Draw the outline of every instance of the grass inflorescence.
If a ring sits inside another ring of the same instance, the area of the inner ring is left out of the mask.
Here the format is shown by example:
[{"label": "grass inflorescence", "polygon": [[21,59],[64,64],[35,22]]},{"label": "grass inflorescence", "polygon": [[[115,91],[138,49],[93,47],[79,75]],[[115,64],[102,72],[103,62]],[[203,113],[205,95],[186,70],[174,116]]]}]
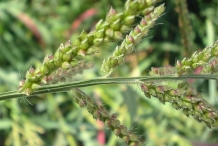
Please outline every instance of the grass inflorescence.
[{"label": "grass inflorescence", "polygon": [[106,43],[114,41],[119,41],[123,39],[126,33],[130,31],[134,25],[137,25],[135,18],[140,15],[146,15],[154,11],[154,4],[158,1],[154,0],[142,0],[144,1],[139,0],[135,1],[131,0],[128,0],[125,5],[125,9],[121,12],[117,13],[112,7],[107,15],[105,20],[100,20],[96,25],[94,30],[89,33],[83,31],[72,43],[69,39],[66,43],[61,45],[53,55],[46,56],[43,62],[40,66],[35,69],[32,67],[27,71],[26,76],[26,80],[21,82],[18,92],[25,93],[23,94],[29,95],[36,89],[40,86],[42,80],[58,69],[61,68],[66,70],[73,67],[77,66],[83,57],[87,55],[91,55],[96,52],[96,48]]},{"label": "grass inflorescence", "polygon": [[[118,13],[112,6],[104,20],[102,19],[97,22],[93,30],[89,32],[83,31],[73,40],[69,40],[65,43],[60,45],[54,54],[47,55],[41,64],[35,68],[31,66],[26,73],[25,80],[20,81],[19,89],[16,93],[12,92],[0,93],[0,100],[23,96],[32,96],[40,94],[68,91],[72,90],[75,97],[75,101],[81,108],[86,107],[87,111],[92,115],[94,119],[98,119],[104,122],[105,126],[109,128],[115,135],[119,137],[127,144],[133,146],[140,146],[144,144],[136,134],[129,130],[126,126],[122,125],[116,114],[110,114],[105,107],[100,105],[79,89],[77,88],[95,85],[110,84],[139,84],[143,93],[149,98],[154,97],[158,98],[161,103],[170,102],[176,110],[181,109],[186,116],[193,116],[199,122],[204,122],[209,128],[214,127],[218,127],[218,111],[206,101],[202,96],[191,84],[188,79],[192,78],[199,79],[217,79],[218,64],[218,40],[213,45],[198,52],[194,52],[191,56],[178,61],[175,66],[160,67],[151,67],[150,76],[130,78],[107,78],[117,67],[123,63],[126,56],[134,51],[135,47],[141,42],[143,38],[147,36],[150,30],[165,10],[164,4],[155,6],[159,0],[127,0],[122,11]],[[91,68],[92,64],[87,64],[86,56],[94,55],[104,45],[111,42],[116,42],[120,43],[109,57],[105,58],[100,68],[104,76],[102,77],[89,80],[76,81],[72,81],[68,83],[59,84],[59,82],[64,82],[87,69]],[[184,18],[188,13],[186,1],[177,0],[178,13],[180,14],[179,22],[185,48],[188,53],[194,45],[192,36],[187,35],[192,31],[189,20]],[[173,88],[163,81],[182,80]]]}]

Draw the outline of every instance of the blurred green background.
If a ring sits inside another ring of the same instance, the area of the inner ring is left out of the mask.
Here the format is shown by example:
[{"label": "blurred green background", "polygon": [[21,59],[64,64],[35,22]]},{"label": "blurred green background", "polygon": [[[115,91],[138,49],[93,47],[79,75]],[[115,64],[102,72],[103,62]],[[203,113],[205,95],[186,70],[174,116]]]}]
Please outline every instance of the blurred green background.
[{"label": "blurred green background", "polygon": [[[26,70],[31,66],[36,66],[42,62],[44,56],[54,52],[59,47],[60,43],[65,43],[67,40],[75,38],[82,30],[90,31],[98,20],[104,18],[112,5],[118,11],[122,11],[124,6],[125,0],[54,0],[0,0],[0,92],[14,90],[18,89],[19,81],[24,78]],[[70,145],[89,146],[101,145],[103,143],[108,146],[125,145],[123,141],[115,136],[98,121],[94,120],[90,114],[84,109],[80,109],[75,103],[71,92],[62,94],[48,94],[30,98],[13,99],[0,102],[0,145],[31,146],[49,145],[58,146],[66,146]],[[218,128],[208,129],[204,124],[196,122],[192,117],[188,118],[180,111],[176,111],[170,104],[162,105],[157,99],[153,98],[149,100],[142,93],[137,85],[125,86],[127,85],[104,85],[92,87],[82,89],[82,90],[105,106],[110,112],[117,113],[119,119],[139,136],[146,140],[148,146],[208,146],[211,144],[218,145]],[[181,42],[181,36],[178,25],[178,15],[175,11],[175,7],[174,0],[163,0],[166,7],[165,13],[151,30],[149,36],[145,37],[142,42],[138,45],[135,52],[127,56],[124,64],[115,70],[112,76],[117,77],[121,77],[147,75],[151,67],[158,67],[170,65],[174,66],[177,59],[183,59],[184,48]],[[194,50],[201,50],[206,46],[212,44],[218,37],[218,0],[188,0],[189,15],[193,30],[195,47]],[[100,76],[100,67],[102,60],[110,54],[119,42],[115,42],[100,48],[100,53],[89,58],[89,61],[96,65],[90,70],[86,71],[76,79],[88,79]],[[216,87],[211,90],[209,81],[201,81],[195,85],[199,90],[208,102],[218,108],[218,101]]]}]

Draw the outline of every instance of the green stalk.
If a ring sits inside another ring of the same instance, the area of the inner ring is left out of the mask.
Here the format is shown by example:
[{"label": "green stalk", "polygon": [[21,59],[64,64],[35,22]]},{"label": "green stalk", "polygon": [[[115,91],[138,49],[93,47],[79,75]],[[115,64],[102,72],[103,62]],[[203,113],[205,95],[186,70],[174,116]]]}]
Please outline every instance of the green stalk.
[{"label": "green stalk", "polygon": [[23,96],[28,97],[34,96],[47,93],[62,92],[66,92],[72,89],[73,88],[78,88],[92,86],[96,85],[111,84],[138,84],[142,82],[159,80],[163,81],[164,80],[183,80],[192,78],[193,79],[212,79],[216,80],[218,79],[218,75],[180,75],[182,76],[174,75],[166,75],[164,76],[151,76],[133,77],[129,78],[131,77],[123,78],[125,77],[115,78],[98,78],[87,80],[72,82],[60,84],[48,85],[42,86],[33,91],[31,95],[27,96],[23,93],[19,93],[16,91],[14,91],[4,92],[0,94],[0,100],[23,97]]}]

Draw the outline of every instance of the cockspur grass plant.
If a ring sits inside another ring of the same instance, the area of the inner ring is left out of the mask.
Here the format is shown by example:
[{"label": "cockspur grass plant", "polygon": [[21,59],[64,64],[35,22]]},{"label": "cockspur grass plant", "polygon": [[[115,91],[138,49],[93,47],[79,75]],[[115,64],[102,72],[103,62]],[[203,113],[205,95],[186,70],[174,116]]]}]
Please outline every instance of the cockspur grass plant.
[{"label": "cockspur grass plant", "polygon": [[[45,57],[41,65],[35,67],[30,67],[25,76],[25,80],[21,80],[17,91],[4,92],[0,94],[0,100],[22,97],[22,96],[29,97],[42,94],[71,91],[74,93],[75,102],[82,108],[86,107],[87,111],[92,115],[94,119],[99,119],[117,136],[121,138],[126,144],[133,146],[146,144],[146,140],[142,139],[131,131],[118,120],[116,114],[110,114],[105,107],[100,105],[79,89],[79,88],[99,85],[104,84],[138,84],[147,98],[155,97],[159,99],[161,103],[170,102],[175,109],[181,109],[186,116],[193,116],[199,122],[204,122],[209,128],[214,127],[218,127],[218,113],[216,109],[205,100],[204,100],[199,92],[191,86],[189,79],[209,79],[218,80],[217,72],[218,40],[211,46],[204,49],[200,52],[194,52],[189,58],[185,58],[181,61],[178,60],[175,67],[170,67],[152,68],[150,72],[150,76],[132,77],[124,77],[113,78],[109,77],[117,67],[123,63],[126,56],[134,51],[136,47],[148,34],[150,29],[154,26],[157,19],[163,15],[165,8],[164,4],[155,7],[158,0],[127,0],[123,12],[118,12],[113,8],[110,9],[105,19],[100,21],[96,24],[95,29],[90,32],[82,31],[80,35],[74,40],[68,40],[65,44],[61,44],[55,53]],[[65,82],[69,76],[73,76],[83,71],[85,73],[92,65],[87,63],[87,56],[94,56],[103,45],[115,41],[120,42],[111,55],[103,61],[101,66],[102,76],[98,78],[87,80]],[[167,83],[173,80],[178,80],[178,84],[177,88],[170,87]],[[185,45],[189,50],[191,45],[187,42]],[[188,41],[187,37],[184,33],[183,37]]]}]

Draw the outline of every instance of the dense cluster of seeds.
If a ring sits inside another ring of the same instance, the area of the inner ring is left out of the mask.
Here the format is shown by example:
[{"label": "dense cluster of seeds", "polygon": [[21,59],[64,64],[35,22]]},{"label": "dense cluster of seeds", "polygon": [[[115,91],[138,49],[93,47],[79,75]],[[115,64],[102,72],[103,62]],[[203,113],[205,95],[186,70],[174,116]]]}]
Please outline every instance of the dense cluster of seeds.
[{"label": "dense cluster of seeds", "polygon": [[[180,62],[181,61],[177,61],[177,66],[176,64],[177,71],[179,75],[186,74],[190,74],[195,72],[195,71],[198,67],[202,67],[207,66],[203,71],[204,71],[203,73],[211,72],[209,71],[215,72],[212,70],[216,70],[217,66],[216,68],[216,61],[215,62],[207,63],[213,58],[215,58],[215,60],[218,56],[218,41],[216,41],[211,47],[207,47],[200,52],[199,53],[195,52],[193,54],[190,58],[185,58]],[[208,68],[208,72],[207,70]]]},{"label": "dense cluster of seeds", "polygon": [[102,106],[98,104],[85,94],[85,93],[78,89],[73,90],[73,91],[75,95],[75,100],[76,102],[81,108],[86,107],[88,111],[88,112],[92,114],[94,119],[98,119],[104,122],[107,127],[112,130],[115,135],[123,139],[125,143],[131,146],[142,146],[143,144],[135,134],[128,130],[126,126],[122,125],[120,121],[117,119],[117,115],[115,114],[109,114],[109,112]]},{"label": "dense cluster of seeds", "polygon": [[142,38],[146,36],[148,33],[150,28],[153,27],[153,26],[155,22],[160,16],[164,11],[164,5],[159,5],[161,6],[156,7],[153,12],[145,16],[141,21],[126,37],[123,41],[120,46],[117,46],[115,50],[111,56],[109,58],[105,59],[102,65],[101,69],[105,75],[110,74],[113,70],[113,69],[119,65],[123,62],[125,56],[133,51],[134,47],[140,42]]},{"label": "dense cluster of seeds", "polygon": [[177,61],[176,67],[166,66],[168,67],[152,67],[150,72],[148,73],[152,76],[170,75],[175,74],[181,75],[192,74],[216,74],[218,70],[218,41],[216,41],[212,46],[204,48],[201,52],[194,52],[192,56],[189,58],[185,58],[181,61]]},{"label": "dense cluster of seeds", "polygon": [[[177,88],[175,89],[167,85],[162,82],[146,82],[141,84],[141,88],[144,93],[146,97],[151,98],[151,96],[158,98],[163,104],[166,102],[170,102],[175,109],[181,109],[186,116],[193,116],[196,120],[200,122],[204,122],[208,127],[218,127],[218,112],[208,103],[202,97],[195,89],[191,87],[187,81],[183,81],[182,83],[179,83]],[[153,67],[150,72],[150,76],[173,75],[182,75],[195,74],[193,73],[200,74],[216,74],[217,70],[218,70],[217,66],[218,58],[217,59],[218,53],[218,41],[216,41],[211,47],[207,47],[202,51],[198,53],[196,52],[189,58],[184,58],[181,62],[177,61],[176,67],[161,67],[159,68]]]},{"label": "dense cluster of seeds", "polygon": [[207,64],[203,66],[202,66],[201,70],[201,74],[217,74],[218,70],[218,58],[217,57],[215,58]]},{"label": "dense cluster of seeds", "polygon": [[71,41],[67,41],[65,44],[61,44],[57,51],[52,55],[46,56],[43,62],[40,66],[35,69],[32,67],[27,71],[26,76],[26,81],[21,81],[20,86],[18,92],[25,93],[23,94],[29,95],[37,88],[41,85],[42,80],[58,69],[61,68],[65,70],[72,68],[78,65],[81,59],[77,56],[83,57],[92,54],[96,51],[96,47],[108,42],[119,40],[123,39],[125,34],[129,32],[135,24],[135,17],[142,15],[146,15],[152,12],[154,8],[154,4],[159,0],[128,0],[125,5],[124,11],[117,13],[112,7],[106,17],[105,21],[101,20],[97,23],[94,30],[89,33],[83,31],[71,44]]},{"label": "dense cluster of seeds", "polygon": [[177,89],[174,89],[166,85],[161,85],[160,83],[150,82],[146,82],[141,84],[141,89],[144,93],[146,97],[151,98],[151,96],[158,98],[163,104],[166,102],[170,102],[175,109],[182,109],[183,113],[187,116],[193,116],[196,120],[200,122],[204,122],[209,128],[212,127],[218,127],[218,113],[211,105],[207,103],[197,91],[191,87],[189,85],[187,82],[183,82],[179,84]]}]

